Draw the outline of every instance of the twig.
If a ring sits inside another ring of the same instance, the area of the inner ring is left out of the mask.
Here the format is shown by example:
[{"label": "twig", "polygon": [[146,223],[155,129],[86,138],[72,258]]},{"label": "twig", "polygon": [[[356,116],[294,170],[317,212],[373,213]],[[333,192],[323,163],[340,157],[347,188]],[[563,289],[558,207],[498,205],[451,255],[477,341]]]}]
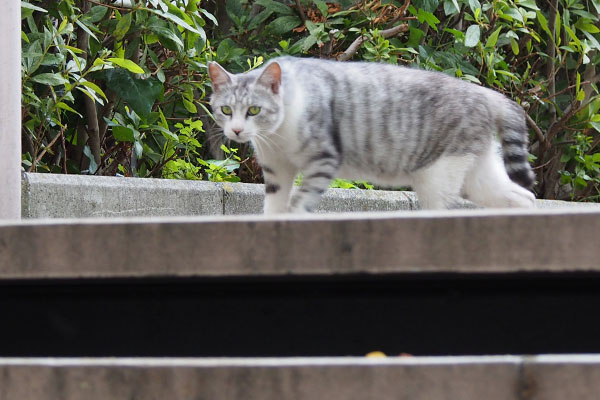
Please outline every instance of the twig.
[{"label": "twig", "polygon": [[63,170],[64,174],[68,174],[67,163],[67,159],[66,142],[64,137],[64,133],[62,134],[61,135],[61,141],[63,153]]},{"label": "twig", "polygon": [[54,137],[50,143],[44,147],[44,148],[36,158],[33,163],[32,167],[36,166],[46,153],[48,149],[52,147],[56,142],[64,133],[65,130],[67,126],[66,125],[61,128],[61,129],[58,134]]},{"label": "twig", "polygon": [[534,131],[542,148],[546,148],[546,140],[544,135],[540,128],[539,128],[534,120],[530,117],[528,113],[525,113],[526,120],[528,124]]},{"label": "twig", "polygon": [[561,118],[549,126],[546,137],[546,143],[545,150],[549,149],[551,141],[554,137],[564,126],[571,118],[575,114],[580,111],[580,107],[581,102],[577,100],[571,104]]},{"label": "twig", "polygon": [[[548,42],[547,55],[548,53],[547,69],[546,74],[548,78],[548,88],[549,98],[553,98],[556,90],[555,79],[556,72],[554,63],[556,56],[556,46],[555,42],[556,28],[555,24],[558,5],[558,0],[553,0],[549,2],[550,8],[549,19],[548,23],[551,36]],[[550,125],[556,122],[556,111],[554,107],[550,107]]]},{"label": "twig", "polygon": [[121,11],[130,11],[133,9],[131,8],[122,7],[111,5],[112,4],[103,3],[99,1],[91,0],[84,0],[87,2],[102,6],[113,9]]},{"label": "twig", "polygon": [[300,2],[300,0],[295,0],[296,5],[301,18],[303,22],[303,24],[306,20],[306,16]]},{"label": "twig", "polygon": [[[350,59],[359,49],[363,43],[369,39],[367,35],[362,35],[355,39],[352,43],[343,53],[337,56],[337,61],[345,61]],[[394,36],[402,32],[408,32],[409,28],[408,24],[404,23],[389,29],[379,32],[383,38],[389,38]]]},{"label": "twig", "polygon": [[557,157],[555,156],[553,157],[545,163],[541,165],[533,167],[532,169],[535,170],[541,169],[545,167],[551,163]]}]

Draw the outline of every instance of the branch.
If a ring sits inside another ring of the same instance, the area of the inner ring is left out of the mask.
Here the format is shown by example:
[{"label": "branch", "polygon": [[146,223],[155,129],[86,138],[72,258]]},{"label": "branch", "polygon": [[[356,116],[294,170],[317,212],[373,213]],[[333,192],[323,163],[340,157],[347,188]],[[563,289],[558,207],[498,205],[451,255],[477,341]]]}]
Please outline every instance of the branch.
[{"label": "branch", "polygon": [[[100,146],[100,141],[97,111],[95,101],[88,96],[83,96],[86,112],[87,127],[90,149],[97,165],[98,165],[101,159],[100,155],[101,151]],[[87,59],[87,55],[89,46],[89,34],[81,28],[78,28],[77,37],[78,38],[77,47],[81,50],[85,52]],[[87,1],[83,1],[81,7],[82,14],[90,11],[91,7],[90,3]]]},{"label": "branch", "polygon": [[[337,61],[345,61],[350,59],[357,52],[364,42],[369,39],[367,35],[362,35],[355,39],[352,43],[343,53],[337,56]],[[380,32],[381,36],[386,39],[394,36],[402,32],[408,32],[409,28],[408,24],[404,23],[389,29]]]},{"label": "branch", "polygon": [[[548,53],[547,69],[546,73],[548,78],[548,88],[549,98],[554,98],[556,90],[555,81],[555,77],[556,73],[554,64],[556,56],[556,46],[555,42],[556,28],[555,24],[558,4],[558,0],[553,0],[550,4],[549,21],[548,19],[549,30],[552,36],[548,42],[547,55]],[[556,121],[556,111],[554,107],[550,107],[550,126]]]},{"label": "branch", "polygon": [[581,102],[576,100],[570,105],[560,119],[551,124],[548,129],[546,136],[546,143],[545,150],[549,149],[551,142],[554,137],[564,126],[571,118],[575,114],[580,110],[579,105],[580,107]]},{"label": "branch", "polygon": [[306,20],[306,16],[300,2],[300,0],[295,0],[296,5],[302,21],[303,21],[303,24]]},{"label": "branch", "polygon": [[546,148],[546,140],[544,135],[540,128],[539,128],[534,120],[530,117],[528,113],[524,113],[528,124],[534,131],[540,143],[540,147],[542,148]]},{"label": "branch", "polygon": [[40,153],[34,160],[32,164],[32,170],[31,168],[29,172],[31,172],[34,167],[39,163],[48,150],[49,149],[53,146],[60,137],[63,137],[64,133],[64,132],[67,127],[68,126],[64,125],[50,143],[48,143]]}]

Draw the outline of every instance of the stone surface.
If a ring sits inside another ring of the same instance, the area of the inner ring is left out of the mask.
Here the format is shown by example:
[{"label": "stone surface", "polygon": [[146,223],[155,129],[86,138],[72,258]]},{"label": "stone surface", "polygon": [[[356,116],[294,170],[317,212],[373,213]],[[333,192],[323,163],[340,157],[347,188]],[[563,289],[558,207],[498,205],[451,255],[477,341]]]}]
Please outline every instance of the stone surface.
[{"label": "stone surface", "polygon": [[223,214],[228,215],[259,214],[262,214],[264,193],[264,185],[240,183],[228,183],[226,182],[219,185],[223,192],[223,197],[224,203]]},{"label": "stone surface", "polygon": [[[96,217],[149,216],[225,215],[261,214],[264,194],[263,185],[238,183],[214,183],[202,181],[189,181],[64,175],[54,174],[39,174],[25,173],[22,179],[22,214],[24,218],[73,218]],[[413,192],[362,190],[330,189],[325,193],[317,213],[339,212],[415,210],[419,208],[416,196]],[[600,203],[577,203],[546,200],[537,202],[537,208],[587,208],[600,210]],[[464,202],[457,208],[473,208],[472,203]]]},{"label": "stone surface", "polygon": [[4,278],[174,276],[218,276],[389,273],[455,272],[472,273],[542,271],[600,271],[600,247],[595,239],[600,228],[600,212],[589,210],[457,210],[453,211],[427,211],[266,216],[218,216],[206,217],[58,220],[35,220],[0,224],[0,275]]},{"label": "stone surface", "polygon": [[600,356],[594,355],[571,356],[565,355],[544,355],[525,357],[522,375],[522,393],[524,399],[533,400],[563,400],[567,399],[588,400],[596,400],[600,398]]},{"label": "stone surface", "polygon": [[90,359],[0,359],[0,400],[40,399],[59,400],[153,399],[270,400],[338,399],[351,400],[548,400],[596,400],[600,391],[600,355],[563,355],[557,356],[398,357],[372,359],[348,357],[343,358],[173,359],[118,359],[112,358]]},{"label": "stone surface", "polygon": [[223,213],[222,193],[218,184],[202,181],[187,181],[139,178],[95,177],[76,175],[44,174],[28,174],[23,174],[22,185],[22,209],[24,218],[75,218],[98,217],[149,216],[211,215]]},{"label": "stone surface", "polygon": [[343,399],[348,400],[430,400],[434,399],[487,400],[517,400],[519,361],[517,357],[483,357],[466,359],[414,358],[367,359],[363,358],[301,359],[253,359],[235,360],[225,359],[149,360],[145,359],[129,360],[108,359],[100,360],[0,360],[0,398],[4,400],[45,399],[75,400],[140,399],[283,400]]},{"label": "stone surface", "polygon": [[414,192],[398,191],[394,191],[343,189],[330,188],[325,193],[317,211],[318,212],[346,212],[350,211],[354,212],[367,211],[385,211],[414,210],[418,208],[416,196]]}]

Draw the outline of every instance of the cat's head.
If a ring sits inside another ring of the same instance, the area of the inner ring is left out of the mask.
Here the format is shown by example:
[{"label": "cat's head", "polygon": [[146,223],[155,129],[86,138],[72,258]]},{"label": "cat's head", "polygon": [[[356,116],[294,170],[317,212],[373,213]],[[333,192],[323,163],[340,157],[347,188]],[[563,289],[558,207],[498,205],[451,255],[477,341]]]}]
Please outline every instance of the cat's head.
[{"label": "cat's head", "polygon": [[260,141],[260,136],[264,136],[274,132],[283,121],[283,106],[281,80],[281,68],[277,62],[272,62],[262,69],[243,74],[230,74],[216,62],[210,62],[208,68],[213,90],[210,102],[214,117],[218,125],[223,129],[224,133],[229,139],[239,142],[245,142],[255,139]]}]

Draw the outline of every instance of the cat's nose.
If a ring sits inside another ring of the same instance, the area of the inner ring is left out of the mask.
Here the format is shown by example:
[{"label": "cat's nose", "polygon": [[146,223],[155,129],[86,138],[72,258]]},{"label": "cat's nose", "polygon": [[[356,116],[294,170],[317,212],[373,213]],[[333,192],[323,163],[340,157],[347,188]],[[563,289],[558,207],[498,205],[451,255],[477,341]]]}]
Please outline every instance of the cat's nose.
[{"label": "cat's nose", "polygon": [[237,136],[239,136],[239,135],[242,131],[242,129],[238,129],[240,128],[236,129],[232,129],[233,133]]}]

